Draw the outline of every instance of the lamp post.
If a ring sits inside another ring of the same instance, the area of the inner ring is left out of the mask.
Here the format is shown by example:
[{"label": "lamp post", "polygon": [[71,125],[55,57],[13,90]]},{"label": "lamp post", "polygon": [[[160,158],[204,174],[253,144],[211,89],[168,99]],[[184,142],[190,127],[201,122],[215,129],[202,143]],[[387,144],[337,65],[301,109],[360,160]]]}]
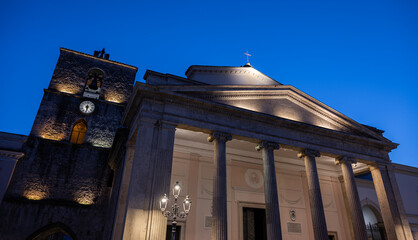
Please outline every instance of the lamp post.
[{"label": "lamp post", "polygon": [[164,195],[160,201],[160,208],[164,217],[171,218],[173,219],[172,224],[172,240],[175,240],[176,227],[177,221],[176,223],[177,218],[185,219],[187,216],[191,208],[191,204],[192,202],[188,195],[186,197],[183,201],[183,206],[184,212],[179,212],[180,207],[178,203],[178,198],[180,194],[181,189],[178,181],[176,181],[176,183],[173,188],[174,203],[171,208],[173,208],[171,212],[167,210],[166,211],[169,200],[166,194],[164,194]]}]

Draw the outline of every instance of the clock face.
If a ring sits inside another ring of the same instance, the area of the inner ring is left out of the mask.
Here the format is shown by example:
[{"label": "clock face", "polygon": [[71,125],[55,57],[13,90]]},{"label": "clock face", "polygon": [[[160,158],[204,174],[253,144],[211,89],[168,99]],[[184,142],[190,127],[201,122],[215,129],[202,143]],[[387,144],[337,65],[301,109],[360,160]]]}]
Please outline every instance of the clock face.
[{"label": "clock face", "polygon": [[81,102],[81,103],[79,107],[80,111],[85,114],[89,114],[93,112],[95,108],[95,106],[93,102],[89,101],[85,101]]}]

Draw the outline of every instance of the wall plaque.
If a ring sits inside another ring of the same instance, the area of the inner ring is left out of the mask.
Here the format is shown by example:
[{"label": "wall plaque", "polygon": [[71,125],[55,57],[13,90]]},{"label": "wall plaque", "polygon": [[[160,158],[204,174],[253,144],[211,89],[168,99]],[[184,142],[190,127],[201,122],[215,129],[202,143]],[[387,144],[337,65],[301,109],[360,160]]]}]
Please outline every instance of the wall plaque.
[{"label": "wall plaque", "polygon": [[301,224],[299,223],[288,222],[287,225],[287,231],[290,233],[302,233]]}]

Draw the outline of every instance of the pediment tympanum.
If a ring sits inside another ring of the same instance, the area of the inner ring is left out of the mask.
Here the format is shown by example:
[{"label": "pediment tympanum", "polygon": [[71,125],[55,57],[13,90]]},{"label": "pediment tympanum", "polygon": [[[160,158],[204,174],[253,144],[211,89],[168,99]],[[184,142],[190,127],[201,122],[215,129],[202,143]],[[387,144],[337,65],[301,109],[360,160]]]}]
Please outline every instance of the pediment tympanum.
[{"label": "pediment tympanum", "polygon": [[283,85],[279,86],[202,86],[198,87],[190,86],[183,86],[180,88],[170,89],[177,93],[188,96],[207,100],[239,108],[282,118],[302,123],[324,128],[356,135],[371,137],[377,139],[386,140],[382,135],[358,123],[293,87],[288,85]]}]

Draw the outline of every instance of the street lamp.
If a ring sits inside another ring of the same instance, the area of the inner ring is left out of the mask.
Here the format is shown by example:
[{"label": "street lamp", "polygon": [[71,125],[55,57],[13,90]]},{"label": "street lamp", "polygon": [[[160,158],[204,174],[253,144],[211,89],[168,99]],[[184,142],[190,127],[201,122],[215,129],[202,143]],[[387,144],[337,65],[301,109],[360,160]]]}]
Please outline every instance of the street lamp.
[{"label": "street lamp", "polygon": [[171,208],[172,208],[172,212],[171,212],[167,210],[166,211],[169,200],[166,194],[164,194],[164,195],[160,201],[160,208],[164,217],[171,218],[173,219],[172,224],[172,240],[175,240],[176,227],[177,221],[176,223],[177,218],[185,219],[190,211],[192,202],[188,195],[186,197],[183,201],[183,206],[184,212],[179,212],[178,198],[180,194],[181,188],[178,181],[176,181],[176,183],[173,188],[174,203]]}]

